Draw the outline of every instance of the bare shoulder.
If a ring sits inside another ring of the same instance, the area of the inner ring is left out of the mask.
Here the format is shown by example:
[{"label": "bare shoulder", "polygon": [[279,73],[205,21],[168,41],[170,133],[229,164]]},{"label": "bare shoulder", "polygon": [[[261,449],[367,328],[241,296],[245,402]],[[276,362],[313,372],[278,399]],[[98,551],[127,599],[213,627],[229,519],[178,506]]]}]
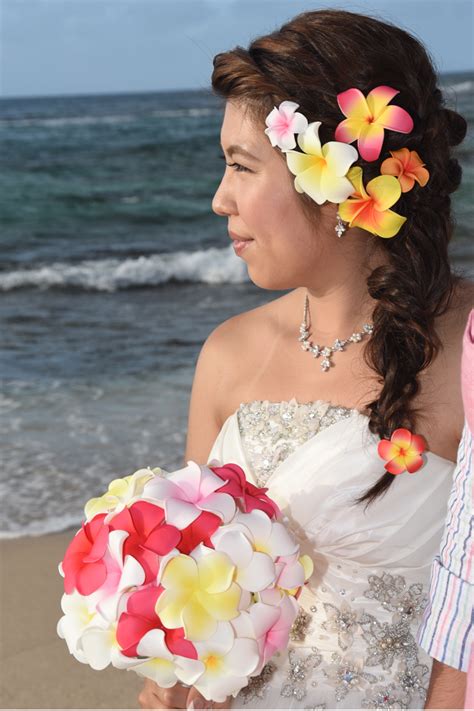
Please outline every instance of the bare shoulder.
[{"label": "bare shoulder", "polygon": [[207,352],[207,357],[219,382],[219,388],[216,394],[216,405],[220,422],[224,422],[229,413],[238,406],[240,394],[239,384],[246,381],[244,373],[252,370],[252,364],[258,359],[258,355],[272,339],[277,327],[277,321],[281,319],[292,291],[254,308],[230,317],[218,325],[209,335],[203,347]]}]

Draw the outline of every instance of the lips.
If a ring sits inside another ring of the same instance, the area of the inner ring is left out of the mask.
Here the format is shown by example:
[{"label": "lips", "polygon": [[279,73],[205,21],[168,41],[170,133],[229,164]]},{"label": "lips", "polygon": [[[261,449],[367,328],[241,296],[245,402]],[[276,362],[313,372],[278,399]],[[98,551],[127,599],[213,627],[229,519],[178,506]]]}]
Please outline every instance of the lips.
[{"label": "lips", "polygon": [[229,235],[232,241],[251,241],[254,239],[241,236],[229,230]]}]

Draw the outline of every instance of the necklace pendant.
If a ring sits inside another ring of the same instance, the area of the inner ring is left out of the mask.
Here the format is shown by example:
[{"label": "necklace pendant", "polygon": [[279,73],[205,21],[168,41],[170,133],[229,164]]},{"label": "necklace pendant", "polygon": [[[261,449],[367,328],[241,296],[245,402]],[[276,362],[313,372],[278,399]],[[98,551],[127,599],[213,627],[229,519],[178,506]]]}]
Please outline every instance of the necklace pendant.
[{"label": "necklace pendant", "polygon": [[321,367],[323,372],[327,372],[329,369],[331,365],[331,362],[328,357],[326,358],[324,358],[321,363]]}]

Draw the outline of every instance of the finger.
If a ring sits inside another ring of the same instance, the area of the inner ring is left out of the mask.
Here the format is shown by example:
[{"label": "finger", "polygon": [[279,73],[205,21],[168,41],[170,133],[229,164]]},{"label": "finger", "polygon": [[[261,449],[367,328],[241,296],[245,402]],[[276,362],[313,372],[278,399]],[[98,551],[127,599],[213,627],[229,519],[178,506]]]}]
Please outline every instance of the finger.
[{"label": "finger", "polygon": [[186,703],[186,708],[191,709],[207,709],[214,708],[212,701],[208,701],[195,687],[191,687],[189,691]]},{"label": "finger", "polygon": [[189,691],[189,688],[184,686],[178,682],[173,687],[165,688],[157,686],[159,699],[168,707],[182,709],[186,708],[186,704]]}]

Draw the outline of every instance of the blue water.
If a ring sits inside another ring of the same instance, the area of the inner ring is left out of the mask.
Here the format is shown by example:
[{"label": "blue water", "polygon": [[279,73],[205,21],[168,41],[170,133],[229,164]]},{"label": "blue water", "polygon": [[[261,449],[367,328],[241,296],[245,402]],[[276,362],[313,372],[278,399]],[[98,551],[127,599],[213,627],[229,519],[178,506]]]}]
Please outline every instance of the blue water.
[{"label": "blue water", "polygon": [[[182,465],[188,404],[195,362],[203,340],[216,325],[232,315],[272,299],[280,294],[257,289],[248,279],[245,263],[235,256],[228,239],[226,221],[213,214],[210,204],[222,173],[219,140],[222,104],[208,92],[172,92],[158,94],[2,100],[0,106],[1,165],[0,170],[0,277],[2,332],[1,353],[2,390],[0,404],[3,416],[1,497],[3,508],[0,536],[17,536],[63,529],[80,521],[84,500],[99,493],[109,480],[147,465],[173,469]],[[472,198],[474,141],[472,131],[457,152],[464,168],[463,187],[453,196],[457,225],[451,256],[456,267],[474,274],[474,255],[471,248],[473,213]],[[443,77],[447,100],[474,125],[474,74]]]}]

